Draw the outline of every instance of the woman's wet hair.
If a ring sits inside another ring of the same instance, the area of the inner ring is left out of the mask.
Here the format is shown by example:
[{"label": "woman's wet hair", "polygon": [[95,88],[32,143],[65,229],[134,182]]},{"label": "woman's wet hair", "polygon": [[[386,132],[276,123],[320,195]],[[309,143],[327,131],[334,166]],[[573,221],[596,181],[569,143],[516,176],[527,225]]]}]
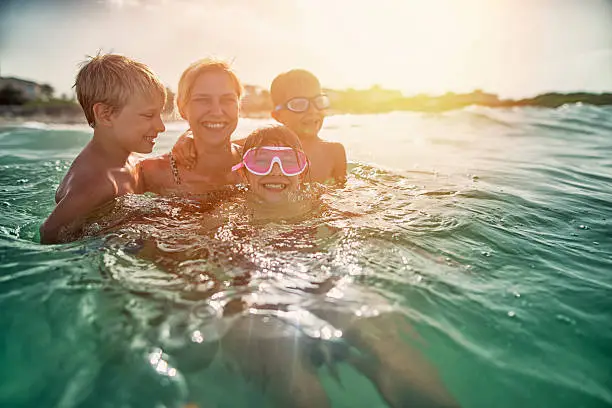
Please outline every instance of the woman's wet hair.
[{"label": "woman's wet hair", "polygon": [[228,75],[233,85],[237,98],[240,99],[244,90],[241,82],[229,63],[223,60],[212,58],[204,58],[193,63],[183,72],[179,81],[176,98],[176,102],[179,114],[184,119],[186,119],[185,108],[190,97],[193,86],[200,75],[210,72],[222,72]]},{"label": "woman's wet hair", "polygon": [[245,152],[254,147],[268,146],[284,146],[293,148],[297,150],[303,150],[300,140],[294,132],[285,126],[281,125],[273,125],[275,126],[270,126],[259,128],[250,133],[245,142],[244,147],[244,152]]}]

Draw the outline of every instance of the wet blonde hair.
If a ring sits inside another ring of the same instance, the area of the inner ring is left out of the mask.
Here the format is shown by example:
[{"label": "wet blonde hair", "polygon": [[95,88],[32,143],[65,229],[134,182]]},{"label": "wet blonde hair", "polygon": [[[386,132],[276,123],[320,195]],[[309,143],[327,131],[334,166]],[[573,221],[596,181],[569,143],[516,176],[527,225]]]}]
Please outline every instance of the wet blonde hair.
[{"label": "wet blonde hair", "polygon": [[290,147],[297,150],[303,151],[302,145],[298,136],[289,128],[283,125],[271,125],[256,129],[249,134],[244,143],[243,150],[245,152],[252,148],[266,146],[283,146]]},{"label": "wet blonde hair", "polygon": [[199,76],[208,72],[224,72],[229,76],[239,100],[243,93],[243,87],[239,79],[228,62],[219,59],[209,58],[204,58],[193,63],[183,72],[179,81],[176,99],[177,107],[180,115],[183,119],[187,119],[184,113],[184,109],[191,96],[192,87]]},{"label": "wet blonde hair", "polygon": [[103,103],[110,106],[116,111],[121,110],[127,103],[130,96],[136,94],[158,96],[164,103],[166,99],[166,89],[154,72],[146,65],[121,55],[113,54],[98,54],[83,63],[76,77],[74,85],[78,100],[85,114],[88,123],[91,127],[95,127],[95,119],[93,107],[96,103]]}]

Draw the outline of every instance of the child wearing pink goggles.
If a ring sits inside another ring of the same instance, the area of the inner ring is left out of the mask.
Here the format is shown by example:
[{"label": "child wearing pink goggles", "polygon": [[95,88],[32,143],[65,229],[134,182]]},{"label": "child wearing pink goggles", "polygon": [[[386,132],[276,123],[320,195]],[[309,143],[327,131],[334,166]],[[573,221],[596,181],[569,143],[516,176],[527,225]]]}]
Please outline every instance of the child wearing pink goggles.
[{"label": "child wearing pink goggles", "polygon": [[302,179],[307,173],[309,162],[303,150],[299,139],[295,133],[285,126],[278,125],[258,129],[252,132],[247,138],[244,145],[244,153],[241,162],[232,167],[232,171],[243,170],[242,174],[249,187],[249,191],[261,202],[269,204],[280,204],[288,201],[291,193],[295,192],[299,189]]},{"label": "child wearing pink goggles", "polygon": [[249,149],[243,156],[243,160],[239,163],[231,168],[233,172],[243,167],[251,173],[256,175],[263,176],[270,174],[275,163],[279,166],[280,170],[284,175],[289,177],[298,175],[306,170],[308,163],[305,153],[292,147],[276,146],[260,146]]}]

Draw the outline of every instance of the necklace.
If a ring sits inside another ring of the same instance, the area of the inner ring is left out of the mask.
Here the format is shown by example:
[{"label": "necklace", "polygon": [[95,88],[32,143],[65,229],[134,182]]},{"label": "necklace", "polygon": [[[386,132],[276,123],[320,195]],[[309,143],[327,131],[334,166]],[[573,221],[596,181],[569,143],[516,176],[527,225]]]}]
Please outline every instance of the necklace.
[{"label": "necklace", "polygon": [[181,180],[177,164],[176,163],[175,159],[171,152],[169,154],[169,159],[172,172],[174,180],[177,185],[181,185]]}]

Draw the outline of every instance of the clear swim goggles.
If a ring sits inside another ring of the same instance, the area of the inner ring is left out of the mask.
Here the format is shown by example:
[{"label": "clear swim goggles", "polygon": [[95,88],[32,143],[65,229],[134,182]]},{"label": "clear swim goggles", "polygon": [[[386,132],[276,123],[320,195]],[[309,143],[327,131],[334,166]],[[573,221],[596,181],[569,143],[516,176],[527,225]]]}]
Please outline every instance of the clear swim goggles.
[{"label": "clear swim goggles", "polygon": [[298,175],[305,171],[308,165],[308,161],[305,152],[289,147],[269,146],[262,146],[249,149],[244,155],[241,162],[232,167],[232,172],[244,167],[253,175],[264,176],[270,174],[273,168],[274,163],[277,163],[283,175],[290,177]]},{"label": "clear swim goggles", "polygon": [[276,111],[284,109],[297,113],[302,113],[307,111],[312,103],[318,110],[328,109],[330,106],[330,100],[328,96],[324,94],[321,94],[311,98],[303,97],[296,97],[289,100],[286,103],[278,105],[275,108]]}]

